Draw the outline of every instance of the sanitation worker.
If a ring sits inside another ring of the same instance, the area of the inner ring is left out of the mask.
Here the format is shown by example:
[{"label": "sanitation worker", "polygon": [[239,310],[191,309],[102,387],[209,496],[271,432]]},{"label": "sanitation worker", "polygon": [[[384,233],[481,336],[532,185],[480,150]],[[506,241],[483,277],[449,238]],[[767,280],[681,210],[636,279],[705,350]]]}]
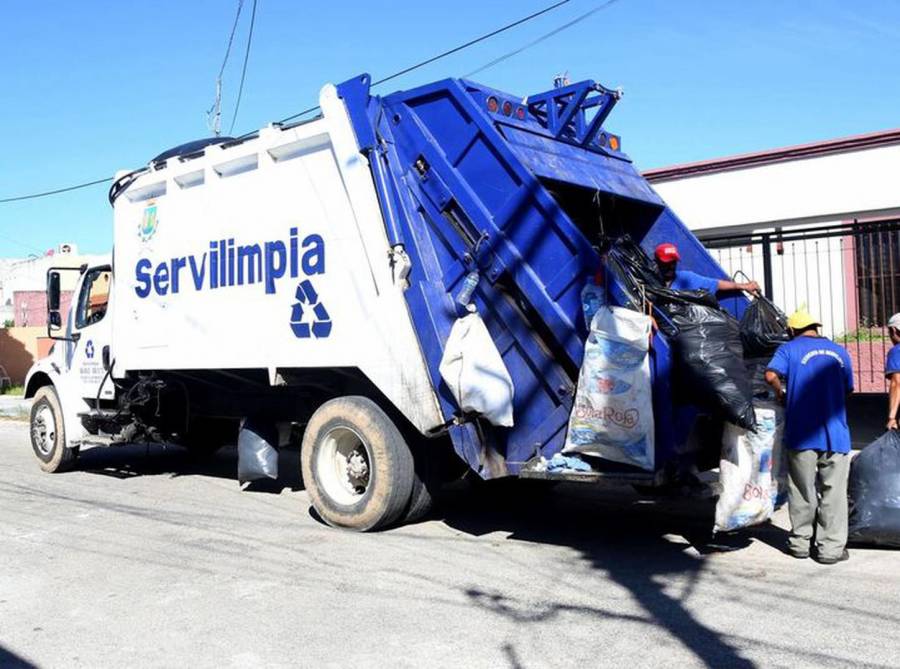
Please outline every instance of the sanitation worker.
[{"label": "sanitation worker", "polygon": [[[850,558],[846,548],[848,532],[848,501],[847,492],[851,442],[846,416],[846,398],[853,389],[853,375],[850,357],[844,348],[819,335],[820,325],[804,308],[792,314],[787,321],[793,338],[780,346],[767,366],[765,378],[786,407],[783,442],[787,448],[789,463],[789,514],[792,528],[788,548],[790,555],[797,558],[813,557],[821,564],[834,564]],[[813,535],[816,549],[811,553]]]},{"label": "sanitation worker", "polygon": [[744,290],[750,292],[759,292],[760,286],[754,281],[743,283],[703,276],[688,270],[679,270],[677,266],[681,258],[676,245],[669,242],[658,244],[655,250],[655,259],[660,272],[668,287],[674,290],[705,290],[714,295],[717,291],[738,290]]},{"label": "sanitation worker", "polygon": [[893,345],[887,355],[885,366],[885,375],[889,382],[889,406],[886,429],[891,430],[898,429],[897,415],[900,408],[900,312],[892,316],[888,322],[888,327],[890,339]]}]

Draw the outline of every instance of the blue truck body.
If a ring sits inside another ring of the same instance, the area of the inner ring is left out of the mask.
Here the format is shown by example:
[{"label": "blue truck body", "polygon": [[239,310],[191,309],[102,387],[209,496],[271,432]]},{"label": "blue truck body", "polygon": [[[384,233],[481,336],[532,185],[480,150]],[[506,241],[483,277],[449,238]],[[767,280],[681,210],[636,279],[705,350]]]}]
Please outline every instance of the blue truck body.
[{"label": "blue truck body", "polygon": [[[391,245],[401,245],[413,263],[406,298],[456,453],[484,478],[518,474],[531,459],[551,456],[563,448],[586,336],[580,296],[586,281],[601,268],[598,235],[630,234],[649,253],[661,241],[675,242],[680,249],[683,267],[708,276],[728,276],[622,152],[620,137],[606,130],[606,122],[620,95],[589,80],[523,99],[467,80],[449,79],[381,97],[371,94],[368,74],[337,86],[352,121],[360,149],[369,161]],[[439,365],[451,327],[461,312],[454,299],[467,275],[474,270],[481,276],[474,299],[515,385],[514,428],[492,428],[485,421],[459,420],[459,409],[440,376]],[[671,465],[693,426],[696,409],[674,402],[671,384],[672,357],[668,340],[657,332],[651,350],[657,471]],[[743,310],[744,298],[738,296],[721,301],[736,316]],[[607,288],[611,302],[620,302],[620,289],[613,276]]]}]

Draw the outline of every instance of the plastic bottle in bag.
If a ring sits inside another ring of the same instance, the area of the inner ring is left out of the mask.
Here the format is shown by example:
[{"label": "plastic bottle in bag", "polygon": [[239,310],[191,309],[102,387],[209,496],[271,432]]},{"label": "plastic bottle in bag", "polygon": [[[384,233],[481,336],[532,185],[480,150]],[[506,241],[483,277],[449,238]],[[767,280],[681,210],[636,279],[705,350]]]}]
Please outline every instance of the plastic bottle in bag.
[{"label": "plastic bottle in bag", "polygon": [[581,294],[582,306],[586,327],[590,329],[592,321],[599,308],[606,304],[606,291],[605,286],[601,283],[599,273],[597,276],[589,280],[584,287]]},{"label": "plastic bottle in bag", "polygon": [[480,277],[478,272],[473,270],[467,274],[462,286],[456,297],[457,303],[463,306],[467,306],[471,300],[473,294],[479,282]]}]

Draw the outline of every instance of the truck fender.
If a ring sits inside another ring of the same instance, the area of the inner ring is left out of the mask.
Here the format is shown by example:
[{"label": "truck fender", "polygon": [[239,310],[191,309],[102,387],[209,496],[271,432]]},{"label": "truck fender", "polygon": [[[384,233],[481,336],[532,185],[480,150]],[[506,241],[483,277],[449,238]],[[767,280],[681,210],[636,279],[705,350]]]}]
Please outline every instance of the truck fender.
[{"label": "truck fender", "polygon": [[25,399],[33,398],[40,388],[51,384],[56,390],[62,409],[62,417],[65,430],[67,447],[77,447],[81,442],[84,431],[78,413],[87,411],[90,407],[78,393],[79,384],[68,382],[66,375],[61,374],[58,367],[52,359],[46,358],[35,363],[31,368],[26,376],[25,383]]}]

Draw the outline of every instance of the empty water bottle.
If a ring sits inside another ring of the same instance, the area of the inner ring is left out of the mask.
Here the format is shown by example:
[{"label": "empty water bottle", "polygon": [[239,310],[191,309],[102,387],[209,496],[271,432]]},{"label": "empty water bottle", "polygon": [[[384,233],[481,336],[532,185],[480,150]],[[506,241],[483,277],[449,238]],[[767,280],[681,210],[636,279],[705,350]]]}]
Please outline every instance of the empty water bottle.
[{"label": "empty water bottle", "polygon": [[467,306],[471,300],[480,278],[478,271],[473,270],[466,275],[461,288],[456,297],[457,303],[463,306]]},{"label": "empty water bottle", "polygon": [[606,304],[606,291],[604,286],[595,279],[590,279],[583,289],[581,294],[583,311],[586,327],[590,329],[593,318],[600,307]]}]

